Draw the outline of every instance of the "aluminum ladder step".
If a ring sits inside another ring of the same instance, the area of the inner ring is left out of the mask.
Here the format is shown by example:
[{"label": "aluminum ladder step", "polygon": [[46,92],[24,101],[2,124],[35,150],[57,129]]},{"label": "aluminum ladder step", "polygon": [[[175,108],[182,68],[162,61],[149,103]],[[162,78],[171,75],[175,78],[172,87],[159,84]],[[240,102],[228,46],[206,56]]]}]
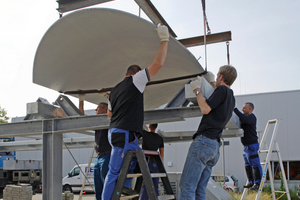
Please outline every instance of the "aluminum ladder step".
[{"label": "aluminum ladder step", "polygon": [[[165,195],[163,196],[158,196],[158,200],[170,200],[175,199],[175,196],[173,195]],[[135,195],[122,196],[121,195],[120,200],[126,199],[130,199],[134,198],[139,197],[139,194],[135,194]]]},{"label": "aluminum ladder step", "polygon": [[[259,150],[259,153],[268,153],[270,151],[268,150]],[[279,151],[277,150],[272,150],[272,153],[277,153]]]},{"label": "aluminum ladder step", "polygon": [[163,196],[158,196],[158,200],[168,200],[175,199],[175,196],[173,195],[165,195]]},{"label": "aluminum ladder step", "polygon": [[134,198],[139,197],[139,194],[136,194],[134,195],[122,196],[121,195],[120,200],[125,199],[130,199]]},{"label": "aluminum ladder step", "polygon": [[[165,173],[152,173],[150,174],[152,178],[167,177],[167,174]],[[143,175],[140,173],[136,174],[127,174],[127,178],[141,177]]]}]

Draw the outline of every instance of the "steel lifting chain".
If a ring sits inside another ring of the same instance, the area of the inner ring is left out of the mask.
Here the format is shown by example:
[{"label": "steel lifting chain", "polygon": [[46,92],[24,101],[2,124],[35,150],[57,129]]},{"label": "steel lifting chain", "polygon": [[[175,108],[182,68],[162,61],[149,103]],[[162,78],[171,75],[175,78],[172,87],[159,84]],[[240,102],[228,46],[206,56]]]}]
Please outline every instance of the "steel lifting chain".
[{"label": "steel lifting chain", "polygon": [[204,43],[205,59],[205,73],[207,70],[207,56],[206,41],[206,37],[207,31],[206,33],[207,23],[206,15],[205,6],[205,0],[201,0],[203,12],[203,19],[204,35]]},{"label": "steel lifting chain", "polygon": [[211,31],[208,23],[208,19],[206,13],[205,4],[205,0],[201,0],[203,10],[205,19],[205,21],[207,28],[207,34],[211,34]]}]

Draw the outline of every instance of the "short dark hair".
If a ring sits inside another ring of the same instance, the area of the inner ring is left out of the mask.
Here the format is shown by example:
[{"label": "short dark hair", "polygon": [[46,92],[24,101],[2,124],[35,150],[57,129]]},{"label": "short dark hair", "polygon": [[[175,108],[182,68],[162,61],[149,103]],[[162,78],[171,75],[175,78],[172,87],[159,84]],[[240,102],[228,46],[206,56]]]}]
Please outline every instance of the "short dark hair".
[{"label": "short dark hair", "polygon": [[129,75],[133,75],[137,73],[137,72],[141,70],[141,68],[137,65],[132,65],[128,67],[126,74]]},{"label": "short dark hair", "polygon": [[246,102],[245,104],[249,105],[252,109],[253,111],[254,109],[254,104],[250,102]]},{"label": "short dark hair", "polygon": [[231,86],[237,77],[237,72],[235,68],[233,66],[229,65],[223,65],[225,66],[221,66],[219,70],[219,74],[222,75],[223,75],[224,82],[228,85]]},{"label": "short dark hair", "polygon": [[155,124],[151,124],[148,126],[152,129],[156,129],[158,125],[157,123]]},{"label": "short dark hair", "polygon": [[109,109],[108,108],[108,104],[104,102],[101,102],[97,105],[100,106],[103,108]]}]

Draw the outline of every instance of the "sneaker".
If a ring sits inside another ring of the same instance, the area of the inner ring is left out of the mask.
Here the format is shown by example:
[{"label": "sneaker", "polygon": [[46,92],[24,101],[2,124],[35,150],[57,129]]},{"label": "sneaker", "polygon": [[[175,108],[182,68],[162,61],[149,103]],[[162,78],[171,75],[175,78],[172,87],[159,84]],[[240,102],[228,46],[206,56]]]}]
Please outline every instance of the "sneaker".
[{"label": "sneaker", "polygon": [[242,187],[244,188],[251,188],[254,184],[250,182],[246,182],[248,183]]},{"label": "sneaker", "polygon": [[122,191],[122,194],[127,195],[134,195],[138,193],[134,190],[130,188],[124,187]]},{"label": "sneaker", "polygon": [[250,188],[250,190],[257,191],[258,190],[260,185],[256,183]]}]

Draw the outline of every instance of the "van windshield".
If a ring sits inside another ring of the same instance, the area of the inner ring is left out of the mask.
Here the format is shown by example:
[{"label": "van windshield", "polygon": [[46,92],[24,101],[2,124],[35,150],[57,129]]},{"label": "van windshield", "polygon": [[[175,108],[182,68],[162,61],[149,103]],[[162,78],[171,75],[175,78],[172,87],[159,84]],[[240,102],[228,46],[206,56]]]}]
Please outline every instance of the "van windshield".
[{"label": "van windshield", "polygon": [[80,174],[80,169],[81,168],[77,167],[73,169],[71,173],[72,176],[76,176]]}]

